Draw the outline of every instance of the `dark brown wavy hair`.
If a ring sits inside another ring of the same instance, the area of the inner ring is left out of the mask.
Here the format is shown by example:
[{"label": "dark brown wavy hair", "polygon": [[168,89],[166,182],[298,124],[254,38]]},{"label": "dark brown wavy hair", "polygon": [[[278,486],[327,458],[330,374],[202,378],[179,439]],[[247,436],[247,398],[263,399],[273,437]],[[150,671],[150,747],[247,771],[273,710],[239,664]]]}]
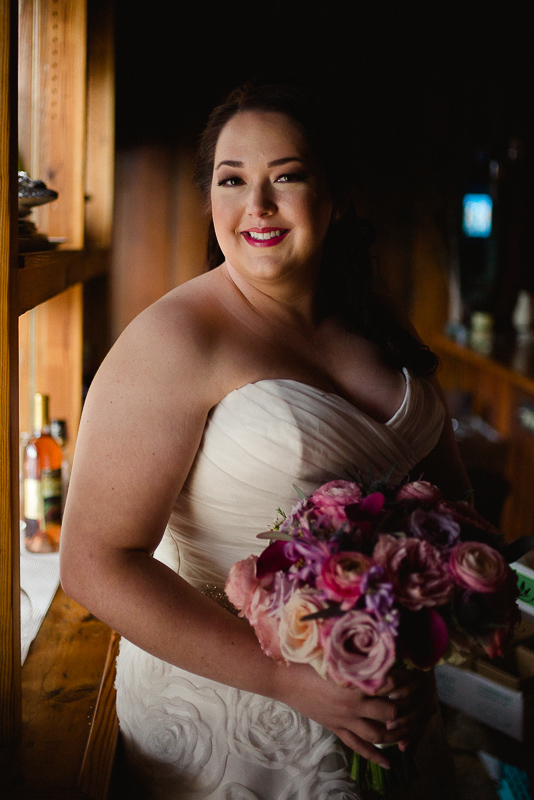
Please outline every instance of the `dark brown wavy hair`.
[{"label": "dark brown wavy hair", "polygon": [[[321,164],[325,174],[335,209],[341,213],[341,219],[331,224],[324,243],[318,283],[317,312],[320,317],[335,316],[349,329],[359,333],[380,346],[391,364],[399,368],[406,367],[416,374],[426,376],[434,373],[438,364],[438,358],[397,321],[394,311],[379,297],[375,287],[374,264],[370,249],[374,239],[374,226],[358,216],[352,198],[356,178],[355,137],[343,118],[328,100],[300,87],[263,84],[248,84],[233,91],[225,101],[214,109],[200,139],[195,166],[195,182],[202,190],[208,211],[210,206],[210,197],[216,146],[222,129],[236,114],[248,111],[284,113],[301,129],[311,151]],[[208,233],[207,268],[213,269],[224,261],[211,219]]]}]

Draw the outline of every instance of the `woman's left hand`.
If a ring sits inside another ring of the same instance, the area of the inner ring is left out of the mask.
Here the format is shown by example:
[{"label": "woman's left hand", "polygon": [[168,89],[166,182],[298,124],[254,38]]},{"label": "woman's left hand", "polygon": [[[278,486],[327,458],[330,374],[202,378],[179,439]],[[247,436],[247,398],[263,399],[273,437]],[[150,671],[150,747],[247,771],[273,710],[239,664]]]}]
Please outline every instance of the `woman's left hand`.
[{"label": "woman's left hand", "polygon": [[395,704],[394,719],[386,722],[385,726],[388,732],[394,732],[399,748],[404,751],[408,746],[417,742],[423,734],[428,722],[437,709],[437,704],[435,680],[433,671],[424,672],[416,669],[401,671],[394,676],[394,688],[387,687],[378,695]]}]

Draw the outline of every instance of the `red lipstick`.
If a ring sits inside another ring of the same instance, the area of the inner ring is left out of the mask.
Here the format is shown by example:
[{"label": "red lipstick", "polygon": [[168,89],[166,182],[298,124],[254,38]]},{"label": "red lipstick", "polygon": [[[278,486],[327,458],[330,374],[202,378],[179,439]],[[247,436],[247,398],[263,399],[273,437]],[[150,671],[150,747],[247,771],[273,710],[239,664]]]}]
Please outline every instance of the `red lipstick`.
[{"label": "red lipstick", "polygon": [[285,239],[291,229],[287,229],[276,227],[267,227],[261,228],[255,227],[241,232],[247,243],[254,247],[270,247],[278,244]]}]

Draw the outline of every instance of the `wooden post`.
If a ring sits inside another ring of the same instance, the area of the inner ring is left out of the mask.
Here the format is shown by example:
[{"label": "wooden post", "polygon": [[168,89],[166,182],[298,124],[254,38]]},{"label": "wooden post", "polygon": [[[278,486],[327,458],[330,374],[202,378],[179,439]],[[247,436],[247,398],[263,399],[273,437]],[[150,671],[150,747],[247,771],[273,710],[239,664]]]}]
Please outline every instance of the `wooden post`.
[{"label": "wooden post", "polygon": [[18,311],[16,293],[17,249],[17,194],[11,190],[16,183],[16,153],[17,131],[16,110],[17,2],[5,2],[0,5],[0,283],[0,557],[0,742],[3,746],[13,744],[20,730],[21,709],[20,694],[20,590],[18,500],[17,328]]}]

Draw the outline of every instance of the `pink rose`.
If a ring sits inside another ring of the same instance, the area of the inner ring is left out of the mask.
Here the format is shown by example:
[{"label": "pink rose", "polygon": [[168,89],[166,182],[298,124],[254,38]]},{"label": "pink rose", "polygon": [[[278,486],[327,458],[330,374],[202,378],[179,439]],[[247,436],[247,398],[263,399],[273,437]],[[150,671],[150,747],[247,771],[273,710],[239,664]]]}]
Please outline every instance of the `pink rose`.
[{"label": "pink rose", "polygon": [[346,515],[345,510],[346,506],[359,503],[362,497],[361,491],[358,485],[352,482],[341,480],[336,480],[324,484],[311,495],[310,499],[314,506],[316,512],[319,516],[323,514],[333,518],[334,521],[342,522],[346,520]]},{"label": "pink rose", "polygon": [[352,688],[356,687],[368,693],[374,694],[385,684],[388,672],[395,662],[395,638],[390,628],[380,624],[374,615],[362,610],[352,610],[343,616],[324,624],[321,633],[325,654],[328,676],[338,684]]},{"label": "pink rose", "polygon": [[358,552],[338,552],[326,559],[323,564],[321,572],[317,578],[316,587],[325,593],[327,599],[337,602],[341,602],[341,607],[344,611],[352,608],[361,595],[360,586],[363,574],[373,565],[372,559]]},{"label": "pink rose", "polygon": [[503,557],[493,548],[486,544],[478,542],[463,542],[453,549],[450,556],[449,568],[455,580],[459,585],[476,592],[485,593],[491,593],[499,591],[504,585],[507,579],[509,568]]},{"label": "pink rose", "polygon": [[280,646],[279,632],[279,620],[276,614],[273,613],[272,604],[273,596],[260,585],[258,585],[252,597],[247,615],[250,623],[253,627],[263,652],[270,657],[278,661],[282,661],[283,657]]},{"label": "pink rose", "polygon": [[256,577],[256,565],[258,558],[252,555],[245,559],[237,562],[232,565],[225,587],[225,591],[228,597],[235,607],[243,613],[239,615],[248,617],[249,608],[255,591],[259,583]]},{"label": "pink rose", "polygon": [[454,585],[446,563],[442,559],[439,551],[426,541],[413,538],[398,537],[388,534],[381,534],[373,553],[373,558],[377,564],[384,568],[385,578],[393,584],[395,595],[399,602],[412,611],[417,611],[424,607],[441,606],[449,601],[454,591]]},{"label": "pink rose", "polygon": [[413,500],[434,503],[442,499],[443,495],[438,487],[426,481],[415,481],[404,484],[399,490],[396,495],[396,500]]},{"label": "pink rose", "polygon": [[326,669],[323,649],[321,644],[319,632],[321,624],[318,620],[304,620],[303,617],[324,609],[324,605],[318,597],[316,592],[304,590],[297,590],[282,609],[278,630],[281,654],[287,661],[299,663],[307,663],[314,667],[319,674],[326,678]]}]

